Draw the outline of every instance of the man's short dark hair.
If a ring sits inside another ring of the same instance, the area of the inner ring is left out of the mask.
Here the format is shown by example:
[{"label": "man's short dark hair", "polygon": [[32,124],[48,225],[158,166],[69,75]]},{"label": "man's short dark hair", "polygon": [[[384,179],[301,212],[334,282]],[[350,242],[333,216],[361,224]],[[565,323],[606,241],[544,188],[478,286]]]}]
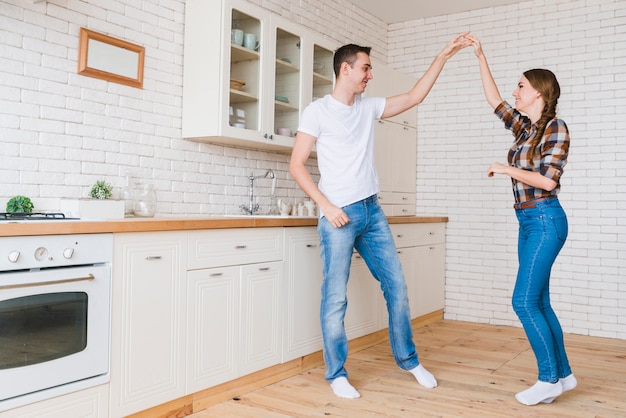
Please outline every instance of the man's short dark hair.
[{"label": "man's short dark hair", "polygon": [[341,69],[341,64],[344,62],[348,63],[352,68],[356,60],[359,52],[363,52],[369,56],[370,55],[371,47],[365,47],[354,44],[348,44],[339,48],[335,51],[333,65],[334,72],[336,77],[338,77]]}]

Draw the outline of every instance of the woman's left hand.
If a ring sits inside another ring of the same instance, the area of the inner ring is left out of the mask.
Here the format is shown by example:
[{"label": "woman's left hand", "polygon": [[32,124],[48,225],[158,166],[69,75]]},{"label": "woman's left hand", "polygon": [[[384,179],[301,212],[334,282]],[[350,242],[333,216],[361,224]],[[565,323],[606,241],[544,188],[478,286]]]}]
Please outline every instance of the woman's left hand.
[{"label": "woman's left hand", "polygon": [[488,177],[493,177],[494,174],[507,174],[506,171],[508,168],[508,166],[500,163],[498,162],[494,162],[489,166],[488,173],[487,172]]}]

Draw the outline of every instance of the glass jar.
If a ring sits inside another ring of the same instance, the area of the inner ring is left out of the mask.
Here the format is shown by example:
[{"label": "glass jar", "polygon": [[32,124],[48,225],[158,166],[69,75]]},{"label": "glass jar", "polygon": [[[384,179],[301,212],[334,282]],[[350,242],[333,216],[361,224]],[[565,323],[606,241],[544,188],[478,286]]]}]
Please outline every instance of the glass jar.
[{"label": "glass jar", "polygon": [[156,195],[152,184],[144,183],[136,183],[135,190],[135,197],[133,209],[135,217],[154,217],[156,210]]},{"label": "glass jar", "polygon": [[126,182],[124,187],[122,188],[120,196],[121,199],[124,200],[124,217],[132,217],[134,214],[134,185],[129,173],[128,170],[125,172]]}]

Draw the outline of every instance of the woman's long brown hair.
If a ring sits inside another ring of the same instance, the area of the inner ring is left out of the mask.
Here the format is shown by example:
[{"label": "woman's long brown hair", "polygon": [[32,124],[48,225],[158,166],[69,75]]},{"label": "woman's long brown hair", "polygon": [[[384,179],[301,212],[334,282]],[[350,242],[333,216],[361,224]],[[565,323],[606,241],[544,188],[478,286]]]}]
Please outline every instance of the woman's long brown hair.
[{"label": "woman's long brown hair", "polygon": [[[557,103],[560,96],[560,86],[555,76],[550,70],[544,69],[532,69],[522,73],[529,82],[541,95],[545,103],[541,116],[537,123],[537,133],[530,143],[530,156],[534,155],[537,147],[541,141],[548,122],[556,117],[556,113]],[[533,165],[533,159],[530,157],[530,164]]]}]

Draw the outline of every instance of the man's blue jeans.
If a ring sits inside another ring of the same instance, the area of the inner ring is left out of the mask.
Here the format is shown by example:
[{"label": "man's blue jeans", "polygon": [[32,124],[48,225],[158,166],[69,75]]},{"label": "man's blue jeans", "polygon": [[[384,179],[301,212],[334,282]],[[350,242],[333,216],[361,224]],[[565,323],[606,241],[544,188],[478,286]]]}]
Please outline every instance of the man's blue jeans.
[{"label": "man's blue jeans", "polygon": [[375,279],[379,281],[387,306],[388,313],[390,342],[396,363],[401,369],[409,370],[420,365],[412,338],[412,331],[406,285],[401,265],[389,226],[376,195],[342,208],[351,221],[340,228],[334,228],[324,217],[319,220],[318,227],[320,238],[324,280],[322,286],[322,295],[320,314],[326,370],[325,379],[330,382],[339,377],[347,377],[347,372],[344,367],[348,351],[348,343],[344,326],[344,318],[347,306],[347,287],[353,250],[357,250],[364,260]]},{"label": "man's blue jeans", "polygon": [[557,198],[553,198],[537,203],[535,208],[517,209],[516,214],[519,224],[518,249],[519,268],[512,301],[513,307],[523,326],[536,358],[538,367],[538,380],[552,383],[572,373],[565,350],[562,329],[550,303],[549,282],[552,265],[565,242],[568,232],[568,224],[566,215]]}]

